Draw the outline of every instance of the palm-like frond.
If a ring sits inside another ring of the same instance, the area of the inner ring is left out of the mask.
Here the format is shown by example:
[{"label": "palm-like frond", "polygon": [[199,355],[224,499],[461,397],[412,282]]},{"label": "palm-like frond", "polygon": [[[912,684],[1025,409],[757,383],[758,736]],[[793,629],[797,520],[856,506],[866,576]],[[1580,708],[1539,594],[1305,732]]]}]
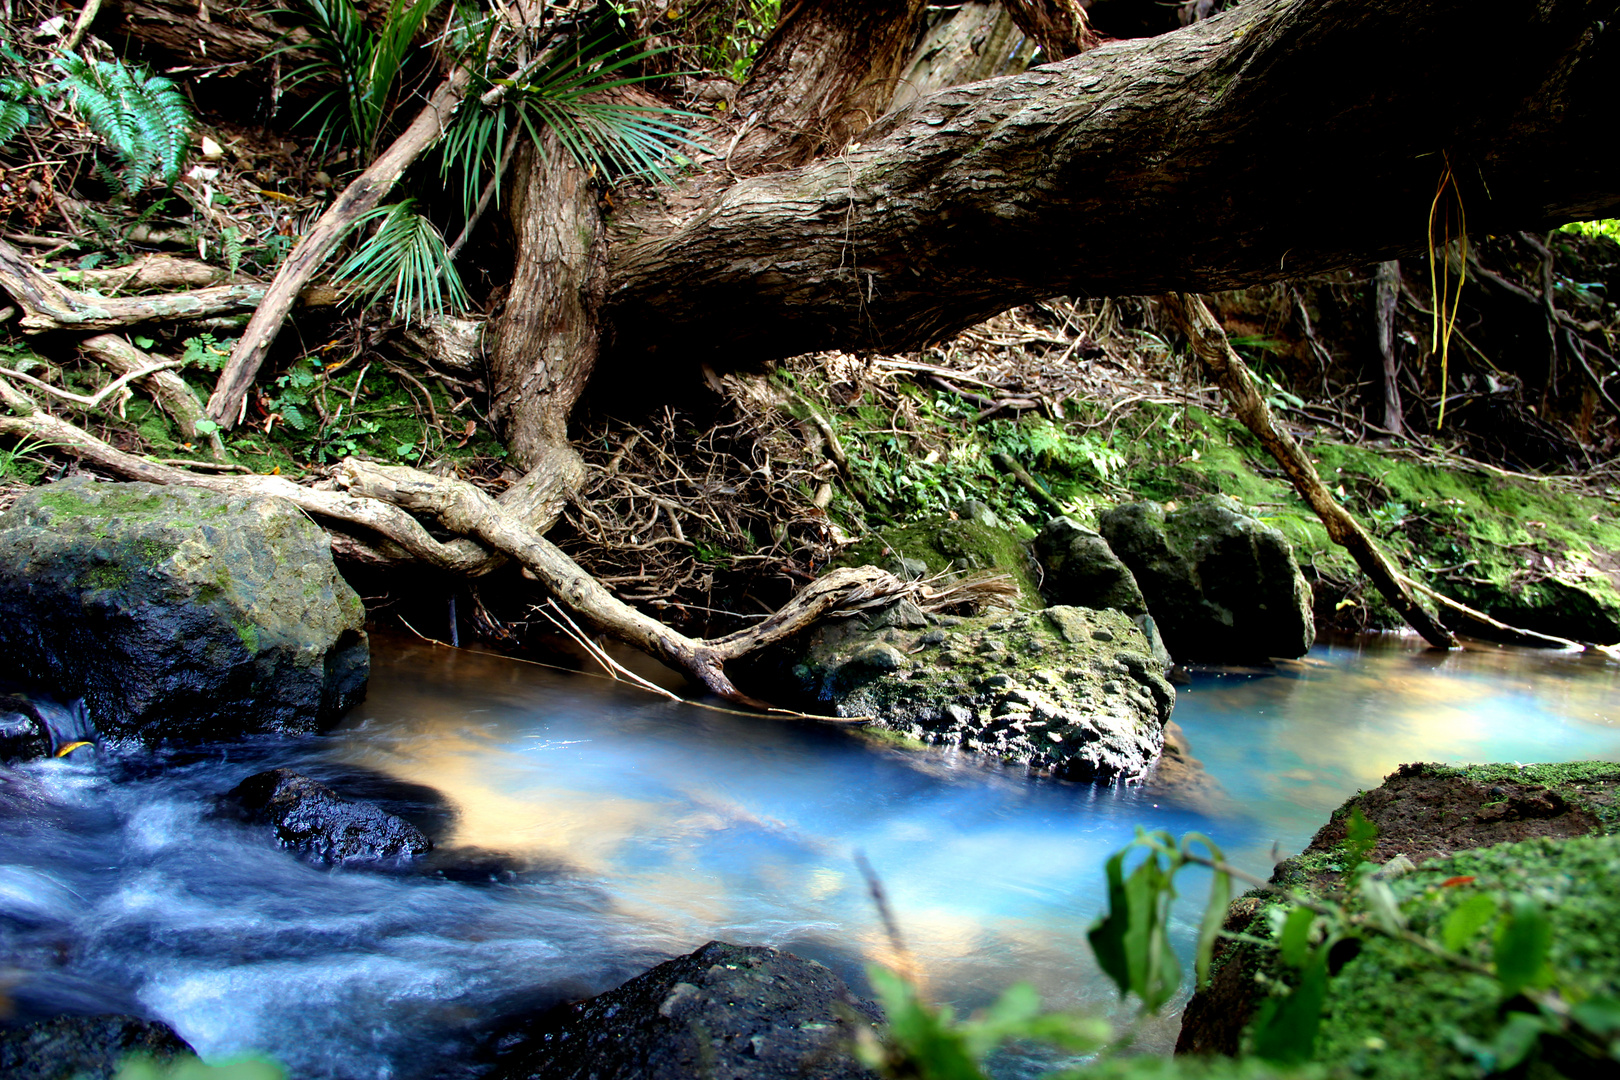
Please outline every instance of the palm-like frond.
[{"label": "palm-like frond", "polygon": [[470,215],[486,178],[498,169],[501,149],[517,125],[522,125],[541,148],[543,131],[552,131],[574,162],[603,176],[645,176],[668,183],[682,147],[697,146],[697,136],[682,120],[698,118],[696,113],[611,99],[611,93],[651,79],[633,72],[642,61],[668,50],[645,48],[645,41],[619,42],[611,32],[584,34],[509,82],[500,106],[481,109],[471,95],[451,127],[441,149],[441,175],[447,178],[453,168],[461,171],[464,211]]},{"label": "palm-like frond", "polygon": [[381,217],[379,226],[334,273],[352,294],[373,305],[390,296],[392,317],[419,321],[449,309],[463,309],[469,304],[466,292],[447,252],[441,232],[418,210],[416,200],[408,200],[375,208],[355,222],[356,229]]},{"label": "palm-like frond", "polygon": [[141,190],[155,175],[168,185],[176,181],[189,149],[193,119],[187,100],[171,81],[117,61],[88,61],[73,53],[57,57],[55,62],[65,75],[53,88],[68,99],[77,115],[101,138],[122,162],[121,184],[129,194]]},{"label": "palm-like frond", "polygon": [[439,0],[393,0],[381,33],[373,34],[352,0],[301,0],[302,10],[298,12],[311,36],[307,48],[318,57],[294,71],[288,80],[291,88],[323,75],[333,75],[341,85],[321,96],[302,117],[321,116],[316,146],[323,148],[344,140],[341,133],[368,157],[374,156],[393,91],[414,39]]}]

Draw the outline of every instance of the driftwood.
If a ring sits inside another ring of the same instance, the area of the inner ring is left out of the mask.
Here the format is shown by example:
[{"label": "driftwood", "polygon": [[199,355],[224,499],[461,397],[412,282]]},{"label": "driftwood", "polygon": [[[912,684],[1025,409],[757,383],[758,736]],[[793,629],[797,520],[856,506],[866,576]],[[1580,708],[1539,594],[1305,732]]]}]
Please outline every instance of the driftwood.
[{"label": "driftwood", "polygon": [[1193,350],[1217,382],[1237,416],[1275,458],[1300,495],[1324,523],[1332,541],[1346,548],[1385,598],[1424,639],[1437,648],[1456,648],[1457,638],[1420,604],[1402,575],[1358,521],[1336,501],[1320,479],[1312,463],[1289,433],[1278,427],[1247,366],[1233,350],[1223,329],[1197,295],[1176,293],[1166,299],[1167,306],[1187,334]]},{"label": "driftwood", "polygon": [[[97,297],[78,292],[40,271],[10,243],[0,239],[0,285],[24,313],[18,324],[27,333],[72,329],[90,331],[114,329],[145,322],[187,320],[251,310],[262,302],[268,286],[255,282],[226,285],[149,296]],[[307,305],[334,304],[337,295],[330,289],[301,290],[297,298]]]}]

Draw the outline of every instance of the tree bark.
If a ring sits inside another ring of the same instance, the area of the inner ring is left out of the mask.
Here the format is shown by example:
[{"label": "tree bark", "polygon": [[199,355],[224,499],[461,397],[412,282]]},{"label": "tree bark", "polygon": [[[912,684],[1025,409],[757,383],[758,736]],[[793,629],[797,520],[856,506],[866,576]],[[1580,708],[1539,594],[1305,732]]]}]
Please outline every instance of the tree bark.
[{"label": "tree bark", "polygon": [[890,106],[897,110],[920,98],[952,86],[1021,71],[1028,66],[1030,45],[1000,0],[969,0],[931,27],[907,61]]},{"label": "tree bark", "polygon": [[[1119,295],[1219,290],[1415,253],[1424,245],[1427,214],[1444,153],[1458,176],[1472,225],[1496,232],[1620,214],[1620,146],[1590,134],[1608,128],[1607,104],[1620,96],[1620,0],[1550,0],[1480,18],[1477,6],[1460,0],[1320,1],[1256,0],[1172,34],[1110,45],[1024,74],[946,90],[915,103],[863,132],[835,158],[737,182],[688,211],[672,197],[624,203],[609,226],[611,343],[603,361],[619,367],[721,354],[743,363],[819,349],[913,349],[949,335],[1010,306],[1053,295]],[[1513,59],[1485,80],[1458,77],[1463,58],[1497,55],[1503,41],[1513,41]],[[1373,82],[1364,75],[1371,54],[1391,76]]]},{"label": "tree bark", "polygon": [[926,6],[925,0],[868,0],[859,4],[842,0],[788,0],[774,30],[758,52],[749,79],[737,97],[735,111],[749,126],[731,156],[730,167],[741,173],[800,165],[823,153],[840,151],[854,134],[870,126],[887,111]]},{"label": "tree bark", "polygon": [[1041,63],[1064,59],[1095,46],[1097,37],[1091,31],[1083,0],[1002,0],[1009,14],[1025,35],[1039,47]]},{"label": "tree bark", "polygon": [[491,354],[492,412],[503,433],[512,463],[527,474],[501,501],[542,532],[556,519],[564,502],[584,484],[584,462],[567,442],[569,414],[593,372],[599,346],[599,311],[606,289],[606,248],[596,191],[587,172],[579,167],[554,137],[548,136],[544,148],[525,147],[516,168],[510,214],[517,252],[510,293],[494,326],[494,346]]}]

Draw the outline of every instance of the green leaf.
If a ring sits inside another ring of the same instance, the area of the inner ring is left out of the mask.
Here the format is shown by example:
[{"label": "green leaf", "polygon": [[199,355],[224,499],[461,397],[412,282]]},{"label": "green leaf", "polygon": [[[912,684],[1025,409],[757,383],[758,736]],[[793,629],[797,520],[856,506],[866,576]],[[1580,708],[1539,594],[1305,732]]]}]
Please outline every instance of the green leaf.
[{"label": "green leaf", "polygon": [[220,429],[219,424],[211,419],[202,418],[194,421],[194,427],[197,433],[201,435],[211,435],[217,433]]},{"label": "green leaf", "polygon": [[1523,1061],[1537,1045],[1542,1034],[1553,1029],[1547,1020],[1538,1015],[1522,1012],[1512,1012],[1489,1045],[1494,1059],[1492,1071],[1500,1072],[1512,1069]]},{"label": "green leaf", "polygon": [[1269,998],[1264,1002],[1254,1025],[1253,1052],[1258,1056],[1283,1065],[1300,1065],[1311,1058],[1326,996],[1328,955],[1332,942],[1328,940],[1318,947],[1302,971],[1299,984],[1283,996]]},{"label": "green leaf", "polygon": [[333,274],[369,305],[391,296],[391,315],[410,321],[421,321],[450,309],[464,309],[470,302],[439,231],[417,210],[414,198],[378,207],[356,220],[354,229],[380,218],[378,228]]},{"label": "green leaf", "polygon": [[135,335],[130,339],[137,347],[143,350],[149,350],[153,348],[156,343],[154,338],[143,335]]},{"label": "green leaf", "polygon": [[1358,803],[1352,810],[1347,826],[1346,840],[1344,841],[1346,869],[1353,869],[1368,859],[1375,847],[1378,834],[1377,827],[1364,816]]},{"label": "green leaf", "polygon": [[1442,941],[1446,949],[1455,952],[1460,951],[1475,938],[1480,930],[1496,915],[1498,908],[1497,902],[1492,895],[1483,892],[1477,893],[1461,903],[1448,914],[1442,928]]},{"label": "green leaf", "polygon": [[[1210,895],[1200,925],[1200,930],[1195,953],[1195,968],[1197,985],[1204,986],[1208,981],[1214,945],[1226,917],[1231,898],[1232,885],[1230,873],[1216,870],[1212,878]],[[1186,850],[1189,844],[1196,842],[1205,846],[1213,863],[1224,862],[1222,851],[1203,834],[1189,833],[1182,838],[1182,851]]]},{"label": "green leaf", "polygon": [[1109,905],[1107,913],[1096,922],[1088,933],[1088,939],[1099,966],[1113,981],[1122,997],[1129,993],[1131,986],[1130,968],[1126,959],[1124,941],[1129,922],[1128,903],[1125,891],[1122,868],[1125,855],[1123,850],[1111,856],[1105,865]]},{"label": "green leaf", "polygon": [[1310,932],[1316,920],[1315,912],[1303,906],[1295,906],[1287,913],[1278,937],[1279,956],[1283,963],[1294,968],[1304,968],[1310,957]]},{"label": "green leaf", "polygon": [[1549,973],[1547,961],[1552,940],[1552,926],[1541,906],[1527,896],[1516,896],[1512,902],[1509,917],[1499,932],[1495,944],[1495,958],[1496,972],[1504,997],[1511,997],[1528,987],[1542,984]]}]

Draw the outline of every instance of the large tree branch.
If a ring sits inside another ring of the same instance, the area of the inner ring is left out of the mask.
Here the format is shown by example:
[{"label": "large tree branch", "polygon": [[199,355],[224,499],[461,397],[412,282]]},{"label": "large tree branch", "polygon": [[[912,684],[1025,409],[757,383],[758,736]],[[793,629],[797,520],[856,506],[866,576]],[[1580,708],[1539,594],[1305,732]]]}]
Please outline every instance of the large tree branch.
[{"label": "large tree branch", "polygon": [[[906,349],[942,338],[1012,305],[1051,295],[1114,295],[1216,290],[1414,253],[1424,244],[1426,214],[1445,161],[1459,177],[1471,224],[1489,232],[1620,213],[1620,147],[1591,133],[1608,129],[1610,103],[1620,96],[1620,0],[1554,0],[1505,6],[1486,19],[1466,0],[1252,0],[1222,15],[1160,38],[1113,43],[1057,64],[932,95],[881,121],[832,158],[782,173],[744,178],[692,211],[675,195],[625,204],[610,227],[609,363],[720,355],[746,363],[824,347]],[[1467,59],[1498,55],[1509,41],[1512,59],[1483,79],[1463,74]]]}]

